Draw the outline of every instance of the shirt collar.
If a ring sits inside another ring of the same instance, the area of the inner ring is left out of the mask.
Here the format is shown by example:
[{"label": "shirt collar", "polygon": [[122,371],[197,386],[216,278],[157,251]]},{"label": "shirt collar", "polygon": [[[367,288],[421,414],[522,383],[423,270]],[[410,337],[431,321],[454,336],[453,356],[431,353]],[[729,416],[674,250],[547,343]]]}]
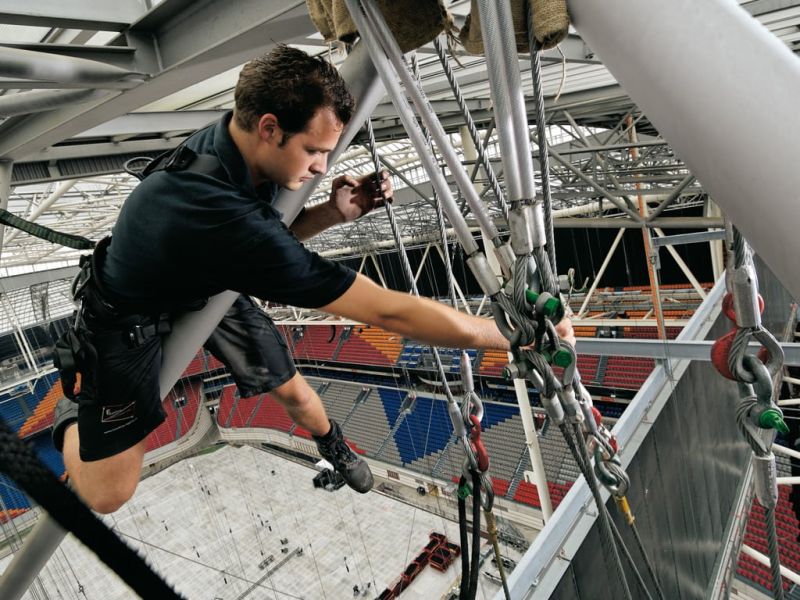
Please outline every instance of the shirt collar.
[{"label": "shirt collar", "polygon": [[229,131],[229,126],[233,112],[228,110],[215,125],[214,136],[214,150],[233,184],[246,190],[253,194],[257,194],[248,168],[241,153],[237,147]]}]

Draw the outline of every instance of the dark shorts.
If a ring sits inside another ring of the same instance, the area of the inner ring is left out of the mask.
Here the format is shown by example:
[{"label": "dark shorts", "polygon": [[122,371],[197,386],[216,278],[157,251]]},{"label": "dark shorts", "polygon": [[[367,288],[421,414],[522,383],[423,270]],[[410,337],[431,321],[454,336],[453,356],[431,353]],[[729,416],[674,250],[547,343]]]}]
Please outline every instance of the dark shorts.
[{"label": "dark shorts", "polygon": [[[97,351],[97,373],[84,375],[78,397],[79,417],[80,456],[83,461],[99,460],[119,453],[135,445],[162,423],[166,417],[162,406],[159,382],[162,354],[162,336],[155,336],[134,347],[129,343],[127,332],[140,321],[145,322],[147,318],[132,316],[110,326],[87,319]],[[242,398],[270,391],[291,379],[296,370],[285,340],[271,319],[247,297],[240,295],[204,346],[227,367],[238,387]]]}]

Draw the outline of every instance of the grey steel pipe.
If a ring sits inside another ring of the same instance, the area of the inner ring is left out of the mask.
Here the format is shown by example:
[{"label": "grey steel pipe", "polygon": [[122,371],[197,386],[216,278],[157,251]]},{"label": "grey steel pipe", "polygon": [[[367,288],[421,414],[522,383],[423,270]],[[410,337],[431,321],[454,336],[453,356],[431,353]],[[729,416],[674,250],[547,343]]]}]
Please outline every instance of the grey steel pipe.
[{"label": "grey steel pipe", "polygon": [[0,77],[4,77],[82,85],[89,87],[100,87],[106,83],[115,83],[126,81],[135,86],[147,77],[141,73],[130,72],[115,66],[91,60],[7,47],[0,47]]},{"label": "grey steel pipe", "polygon": [[[575,27],[690,169],[794,297],[800,297],[800,276],[796,258],[800,253],[800,212],[798,208],[800,176],[796,161],[800,122],[797,118],[797,99],[800,95],[800,60],[787,46],[735,2],[728,0],[671,0],[639,0],[633,8],[628,0],[569,0],[569,8]],[[715,35],[709,35],[708,24],[713,22]],[[690,88],[691,94],[675,93]]]},{"label": "grey steel pipe", "polygon": [[373,35],[360,6],[359,0],[346,0],[349,12],[361,34],[362,42],[369,51],[374,65],[397,111],[401,121],[437,193],[459,241],[469,256],[479,249],[472,236],[469,227],[460,212],[439,166],[427,150],[425,138],[402,91],[387,57]]},{"label": "grey steel pipe", "polygon": [[[442,155],[459,189],[468,203],[473,214],[488,237],[499,246],[499,234],[496,227],[482,203],[459,157],[450,143],[446,133],[417,80],[413,76],[403,58],[402,53],[377,6],[371,2],[364,2],[363,5],[367,18],[373,27],[365,31],[364,27],[359,27],[362,37],[368,37],[374,35],[377,41],[383,48],[385,53],[402,83],[406,92],[413,102],[421,119]],[[448,217],[452,218],[452,213],[448,210]],[[423,150],[417,148],[421,155]]]},{"label": "grey steel pipe", "polygon": [[535,196],[535,185],[526,109],[522,93],[521,79],[517,57],[510,6],[507,0],[491,2],[478,2],[479,12],[491,95],[498,132],[507,191],[511,201],[532,200]]},{"label": "grey steel pipe", "polygon": [[47,111],[74,104],[80,104],[104,96],[107,92],[91,89],[79,89],[77,90],[37,90],[0,97],[0,117],[6,117]]},{"label": "grey steel pipe", "polygon": [[26,536],[23,546],[16,554],[0,578],[0,598],[7,600],[18,600],[24,596],[33,580],[58,548],[66,533],[47,513],[43,513],[31,532]]}]

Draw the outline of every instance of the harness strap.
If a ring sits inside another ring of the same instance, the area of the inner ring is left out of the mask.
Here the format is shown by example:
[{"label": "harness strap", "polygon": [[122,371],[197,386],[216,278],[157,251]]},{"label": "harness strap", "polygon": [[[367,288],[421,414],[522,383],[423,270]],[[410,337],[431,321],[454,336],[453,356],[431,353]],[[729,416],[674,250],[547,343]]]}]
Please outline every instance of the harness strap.
[{"label": "harness strap", "polygon": [[15,215],[4,209],[0,209],[0,223],[19,230],[46,241],[68,247],[80,250],[89,250],[94,248],[95,242],[84,237],[72,234],[63,233],[41,225],[29,221]]},{"label": "harness strap", "polygon": [[[142,180],[152,173],[162,170],[169,171],[185,171],[207,175],[212,175],[218,172],[222,164],[217,156],[209,154],[198,154],[185,146],[181,145],[174,149],[163,153],[152,159],[145,157],[137,157],[126,162],[123,168],[128,173]],[[97,242],[82,236],[57,231],[48,227],[26,220],[4,209],[0,209],[0,224],[14,228],[46,241],[79,250],[90,250],[95,248]],[[143,168],[135,168],[133,164],[148,161]]]}]

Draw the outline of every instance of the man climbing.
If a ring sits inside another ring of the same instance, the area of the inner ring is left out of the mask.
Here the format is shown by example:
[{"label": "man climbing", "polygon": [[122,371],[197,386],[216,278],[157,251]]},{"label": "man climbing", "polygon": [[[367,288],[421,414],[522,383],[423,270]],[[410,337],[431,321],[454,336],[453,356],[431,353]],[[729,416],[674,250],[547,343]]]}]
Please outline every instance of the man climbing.
[{"label": "man climbing", "polygon": [[[201,308],[209,297],[228,289],[242,293],[205,345],[229,369],[243,397],[270,392],[298,425],[312,433],[321,453],[354,489],[365,494],[374,482],[367,464],[349,449],[338,424],[328,418],[320,399],[296,370],[281,334],[249,297],[313,309],[374,325],[432,344],[444,346],[506,349],[508,344],[491,321],[461,314],[439,303],[383,289],[365,277],[307,250],[300,242],[333,225],[361,217],[392,194],[387,175],[336,179],[328,202],[305,210],[288,229],[271,203],[280,187],[295,191],[315,175],[327,171],[327,158],[352,114],[354,102],[337,71],[329,63],[283,45],[245,65],[236,86],[234,111],[186,140],[179,149],[147,168],[144,179],[127,198],[110,238],[101,242],[80,273],[75,290],[80,305],[77,321],[77,370],[81,376],[75,403],[64,398],[57,406],[52,438],[63,456],[73,486],[94,511],[113,513],[132,496],[140,477],[146,436],[164,420],[159,387],[162,341],[176,315]],[[69,373],[61,372],[68,392]]]}]

